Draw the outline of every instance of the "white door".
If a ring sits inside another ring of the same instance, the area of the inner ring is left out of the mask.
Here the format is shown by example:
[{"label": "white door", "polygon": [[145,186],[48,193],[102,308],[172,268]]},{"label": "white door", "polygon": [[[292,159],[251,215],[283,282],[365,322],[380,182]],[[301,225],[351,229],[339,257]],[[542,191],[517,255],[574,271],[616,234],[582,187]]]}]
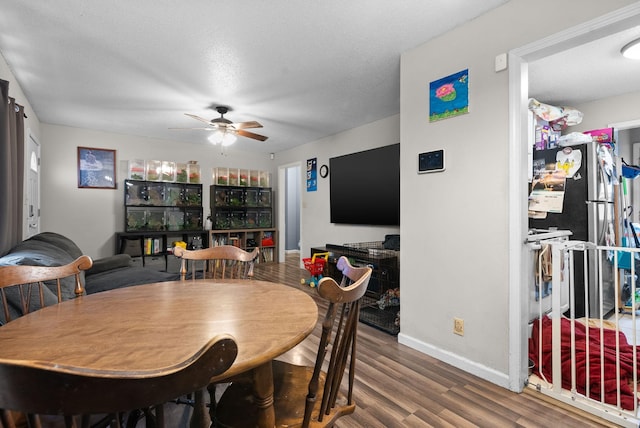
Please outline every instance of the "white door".
[{"label": "white door", "polygon": [[40,232],[40,195],[39,191],[40,183],[39,171],[40,165],[40,145],[36,140],[34,136],[29,131],[25,161],[25,199],[24,213],[25,219],[23,223],[24,240]]}]

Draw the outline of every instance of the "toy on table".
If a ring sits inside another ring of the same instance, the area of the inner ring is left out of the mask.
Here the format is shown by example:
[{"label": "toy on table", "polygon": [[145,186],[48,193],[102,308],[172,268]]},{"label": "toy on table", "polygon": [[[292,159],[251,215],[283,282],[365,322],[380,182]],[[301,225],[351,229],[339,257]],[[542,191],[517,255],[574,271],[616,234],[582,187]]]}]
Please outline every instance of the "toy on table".
[{"label": "toy on table", "polygon": [[309,271],[311,275],[310,280],[301,279],[301,284],[307,284],[312,287],[315,287],[322,278],[322,274],[330,253],[328,251],[323,253],[317,253],[313,254],[311,258],[304,258],[302,259],[305,269]]}]

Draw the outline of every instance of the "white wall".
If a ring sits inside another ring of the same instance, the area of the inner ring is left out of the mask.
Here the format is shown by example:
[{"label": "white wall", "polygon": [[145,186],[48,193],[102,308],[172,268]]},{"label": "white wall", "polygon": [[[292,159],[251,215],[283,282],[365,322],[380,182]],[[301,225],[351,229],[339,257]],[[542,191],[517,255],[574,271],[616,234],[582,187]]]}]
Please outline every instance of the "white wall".
[{"label": "white wall", "polygon": [[[220,154],[220,147],[183,142],[179,143],[62,126],[42,124],[42,138],[41,203],[42,215],[41,230],[57,232],[69,237],[89,256],[97,258],[115,254],[115,233],[124,231],[124,201],[123,184],[128,172],[128,160],[135,159],[181,161],[197,160],[200,165],[203,187],[203,206],[205,219],[210,213],[209,204],[209,187],[212,183],[211,173],[213,167],[238,167],[271,171],[273,178],[273,163],[267,154],[256,154],[229,150],[224,156]],[[118,189],[81,189],[77,187],[77,146],[116,149]]]},{"label": "white wall", "polygon": [[[509,226],[508,163],[509,148],[508,72],[494,72],[494,60],[496,56],[624,6],[631,1],[537,1],[513,0],[508,3],[403,55],[401,62],[401,233],[402,241],[401,264],[402,313],[400,341],[506,387],[508,383],[509,359],[509,269],[508,262]],[[470,114],[429,124],[428,88],[431,81],[469,68]],[[447,171],[437,174],[417,175],[414,167],[418,153],[439,148],[446,149]],[[464,318],[465,332],[463,337],[453,334],[453,317]]]},{"label": "white wall", "polygon": [[39,141],[40,133],[40,122],[24,93],[12,71],[10,69],[3,56],[0,53],[0,78],[9,82],[9,96],[14,98],[18,104],[24,106],[24,111],[27,117],[24,124],[25,134],[26,136],[29,129]]},{"label": "white wall", "polygon": [[[306,192],[305,170],[301,175],[302,202],[301,217],[301,257],[309,257],[311,247],[323,246],[328,243],[337,244],[376,241],[382,241],[386,234],[399,234],[399,227],[347,225],[330,224],[329,184],[329,175],[325,178],[318,177],[317,192]],[[329,165],[329,158],[398,143],[400,139],[399,126],[399,115],[390,117],[283,152],[276,154],[276,162],[280,165],[286,165],[295,162],[301,162],[305,167],[307,159],[317,158],[318,170],[322,164]]]}]

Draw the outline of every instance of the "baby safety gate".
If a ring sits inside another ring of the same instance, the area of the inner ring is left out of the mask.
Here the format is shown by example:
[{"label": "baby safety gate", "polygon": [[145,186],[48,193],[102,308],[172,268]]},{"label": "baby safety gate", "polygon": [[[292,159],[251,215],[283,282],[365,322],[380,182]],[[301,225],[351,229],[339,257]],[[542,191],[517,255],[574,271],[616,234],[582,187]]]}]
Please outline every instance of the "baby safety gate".
[{"label": "baby safety gate", "polygon": [[[529,350],[530,373],[527,387],[622,426],[638,427],[640,423],[638,412],[639,405],[640,357],[638,346],[640,329],[635,326],[640,320],[640,282],[637,278],[640,273],[640,264],[624,262],[638,259],[640,249],[600,246],[585,242],[565,239],[543,240],[530,244],[535,255],[535,280],[529,312],[535,314],[530,325]],[[612,273],[615,308],[605,313],[604,278],[607,272]],[[585,316],[576,317],[576,298],[584,299],[584,307],[589,308]],[[576,284],[575,265],[584,270],[584,284]],[[584,297],[575,290],[584,288]]]}]

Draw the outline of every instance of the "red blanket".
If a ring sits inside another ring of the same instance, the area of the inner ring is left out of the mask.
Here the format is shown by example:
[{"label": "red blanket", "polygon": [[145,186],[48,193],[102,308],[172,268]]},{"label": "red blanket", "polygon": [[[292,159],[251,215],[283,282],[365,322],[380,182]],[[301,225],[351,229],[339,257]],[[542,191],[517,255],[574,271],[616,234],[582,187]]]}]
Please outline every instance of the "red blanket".
[{"label": "red blanket", "polygon": [[[586,384],[587,376],[586,364],[588,359],[589,367],[590,397],[600,401],[601,387],[604,387],[604,399],[607,404],[617,405],[616,355],[616,331],[604,328],[602,342],[599,328],[589,327],[589,346],[588,357],[586,347],[587,343],[586,326],[579,322],[575,322],[576,388],[579,393],[586,395]],[[543,374],[548,381],[552,382],[552,320],[544,315],[541,323],[537,319],[534,323],[533,330],[529,343],[529,357],[535,364],[534,370],[538,375]],[[633,410],[635,402],[632,385],[633,379],[633,347],[627,341],[623,333],[618,333],[619,341],[620,384],[620,406],[627,410]],[[569,319],[561,318],[561,334],[562,388],[571,390],[571,323]],[[542,358],[541,371],[538,363],[540,323],[542,324]],[[640,349],[636,351],[637,365],[640,366]],[[604,367],[604,377],[601,382],[601,367]],[[640,370],[638,370],[638,379],[640,379]]]}]

